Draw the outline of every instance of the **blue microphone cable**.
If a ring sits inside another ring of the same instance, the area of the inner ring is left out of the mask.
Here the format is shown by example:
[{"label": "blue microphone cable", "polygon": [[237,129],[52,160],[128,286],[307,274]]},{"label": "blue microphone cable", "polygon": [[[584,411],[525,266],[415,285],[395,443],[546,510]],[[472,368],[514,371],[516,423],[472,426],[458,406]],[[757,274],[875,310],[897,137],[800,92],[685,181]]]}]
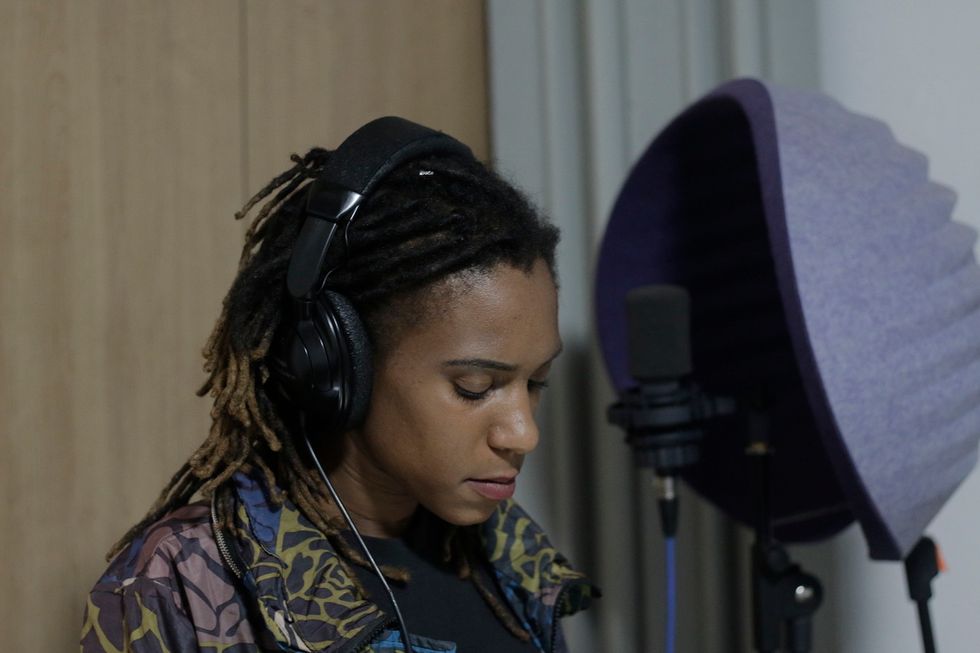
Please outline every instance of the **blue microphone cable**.
[{"label": "blue microphone cable", "polygon": [[666,537],[665,542],[665,565],[666,587],[666,611],[665,634],[665,653],[674,653],[676,645],[677,595],[676,579],[677,574],[676,561],[676,537]]},{"label": "blue microphone cable", "polygon": [[413,648],[411,642],[410,635],[392,590],[354,523],[348,511],[335,490],[328,476],[325,472],[316,454],[306,429],[305,416],[301,415],[300,420],[304,439],[306,446],[319,474],[325,483],[332,498],[341,512],[344,519],[354,535],[360,547],[374,572],[380,580],[387,594],[401,631],[406,652],[411,653]]},{"label": "blue microphone cable", "polygon": [[676,477],[671,474],[658,475],[654,477],[665,547],[666,608],[665,613],[665,653],[674,653],[676,646],[677,608],[677,584],[676,539],[678,520],[678,499],[676,489]]}]

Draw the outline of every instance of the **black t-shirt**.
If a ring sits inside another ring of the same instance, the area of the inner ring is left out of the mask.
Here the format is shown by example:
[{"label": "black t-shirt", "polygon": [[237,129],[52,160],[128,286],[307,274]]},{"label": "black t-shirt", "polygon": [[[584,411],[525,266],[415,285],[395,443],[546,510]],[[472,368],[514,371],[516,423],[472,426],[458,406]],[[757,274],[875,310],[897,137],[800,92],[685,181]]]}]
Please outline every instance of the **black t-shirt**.
[{"label": "black t-shirt", "polygon": [[[417,541],[400,538],[381,538],[365,537],[364,540],[378,564],[401,568],[409,572],[411,578],[406,584],[388,580],[410,634],[455,642],[459,653],[532,653],[537,650],[532,643],[522,641],[508,630],[478,591],[472,579],[462,579],[423,545]],[[372,600],[386,613],[393,615],[389,599],[381,582],[372,570],[353,565],[354,571]],[[484,577],[502,606],[509,608],[499,590],[487,565]],[[360,550],[351,536],[349,541],[356,550]]]}]

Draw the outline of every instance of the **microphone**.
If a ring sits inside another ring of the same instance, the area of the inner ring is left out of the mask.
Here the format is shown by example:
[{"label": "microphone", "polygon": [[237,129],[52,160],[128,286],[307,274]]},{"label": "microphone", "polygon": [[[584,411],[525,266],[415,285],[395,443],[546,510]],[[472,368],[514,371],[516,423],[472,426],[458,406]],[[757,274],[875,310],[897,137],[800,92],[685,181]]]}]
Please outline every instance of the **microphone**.
[{"label": "microphone", "polygon": [[690,343],[690,299],[688,293],[683,287],[663,284],[634,288],[626,294],[630,373],[636,380],[655,382],[660,380],[690,376],[692,370]]},{"label": "microphone", "polygon": [[666,589],[665,651],[673,653],[676,642],[676,538],[679,510],[675,476],[686,467],[696,464],[700,458],[700,445],[706,424],[711,418],[734,413],[734,402],[729,399],[710,397],[693,381],[690,339],[690,296],[684,288],[670,285],[653,285],[631,289],[626,295],[629,366],[630,375],[639,383],[624,392],[620,401],[609,408],[608,419],[625,430],[638,466],[653,468],[661,526],[664,537]]},{"label": "microphone", "polygon": [[652,468],[657,478],[657,495],[663,532],[666,537],[675,536],[677,527],[676,476],[685,468],[697,463],[700,458],[700,444],[708,421],[735,413],[735,403],[731,399],[706,395],[694,381],[690,342],[690,296],[684,288],[671,285],[650,285],[629,290],[626,300],[630,373],[638,383],[623,393],[620,400],[608,409],[608,420],[624,429],[638,466]]}]

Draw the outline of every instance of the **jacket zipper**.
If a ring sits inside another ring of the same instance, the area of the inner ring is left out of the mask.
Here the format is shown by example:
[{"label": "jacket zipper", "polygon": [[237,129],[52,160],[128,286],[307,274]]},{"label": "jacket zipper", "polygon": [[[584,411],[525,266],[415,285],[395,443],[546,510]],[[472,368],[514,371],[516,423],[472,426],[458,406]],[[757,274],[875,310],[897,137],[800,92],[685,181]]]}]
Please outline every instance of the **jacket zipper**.
[{"label": "jacket zipper", "polygon": [[216,507],[216,493],[213,493],[211,499],[211,516],[212,526],[215,537],[215,541],[219,552],[225,564],[239,580],[243,579],[244,574],[236,562],[226,541],[223,532],[218,523]]},{"label": "jacket zipper", "polygon": [[564,584],[559,591],[556,597],[554,613],[551,630],[552,629],[549,649],[549,653],[555,653],[559,627],[562,614],[562,600],[568,589],[578,583],[574,582]]}]

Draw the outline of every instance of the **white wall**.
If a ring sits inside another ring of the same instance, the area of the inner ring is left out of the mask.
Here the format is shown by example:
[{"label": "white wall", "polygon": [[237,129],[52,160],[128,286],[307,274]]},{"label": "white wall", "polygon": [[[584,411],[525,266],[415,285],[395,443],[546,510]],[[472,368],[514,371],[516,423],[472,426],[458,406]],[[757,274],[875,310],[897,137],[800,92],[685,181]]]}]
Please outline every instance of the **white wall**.
[{"label": "white wall", "polygon": [[[900,141],[929,155],[932,178],[956,188],[960,199],[953,217],[980,229],[980,126],[976,123],[980,107],[980,3],[975,0],[947,0],[929,3],[906,0],[820,0],[817,5],[820,82],[822,89],[856,112],[871,114],[889,123]],[[860,534],[854,529],[831,545],[832,565],[828,625],[834,624],[829,649],[847,653],[878,651],[900,653],[921,651],[918,629],[900,566],[868,562]],[[980,537],[980,477],[975,472],[947,505],[928,531],[940,542],[951,570],[934,582],[933,616],[939,650],[952,652],[980,650],[980,559],[976,552]]]}]

